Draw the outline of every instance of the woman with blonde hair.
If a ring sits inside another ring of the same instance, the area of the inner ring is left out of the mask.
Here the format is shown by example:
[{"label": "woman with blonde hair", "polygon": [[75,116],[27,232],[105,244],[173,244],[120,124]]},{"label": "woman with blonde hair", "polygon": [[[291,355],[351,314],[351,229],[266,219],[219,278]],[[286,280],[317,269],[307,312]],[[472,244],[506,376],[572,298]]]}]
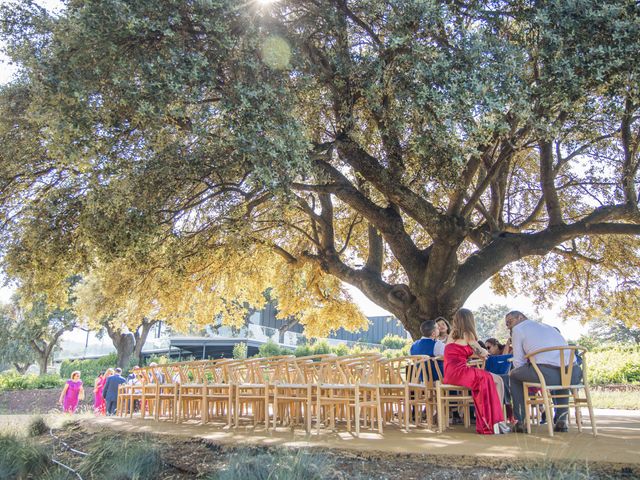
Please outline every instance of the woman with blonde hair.
[{"label": "woman with blonde hair", "polygon": [[96,379],[94,383],[94,412],[99,415],[105,415],[106,411],[106,404],[104,399],[102,396],[102,392],[107,379],[109,376],[113,375],[113,369],[109,367],[105,372],[100,374]]},{"label": "woman with blonde hair", "polygon": [[467,359],[475,353],[480,357],[487,358],[488,352],[479,345],[476,331],[475,322],[472,312],[466,309],[459,309],[453,318],[451,331],[444,355],[444,383],[462,386],[471,389],[476,413],[476,431],[480,434],[506,433],[510,431],[504,422],[502,403],[502,396],[504,391],[503,381],[500,377],[484,370],[467,366]]}]

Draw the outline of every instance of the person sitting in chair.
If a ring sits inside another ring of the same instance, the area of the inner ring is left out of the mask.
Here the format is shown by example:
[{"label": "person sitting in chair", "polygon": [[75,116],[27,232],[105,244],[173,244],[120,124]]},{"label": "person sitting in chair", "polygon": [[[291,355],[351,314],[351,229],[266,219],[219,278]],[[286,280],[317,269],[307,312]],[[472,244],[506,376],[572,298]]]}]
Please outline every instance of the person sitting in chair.
[{"label": "person sitting in chair", "polygon": [[439,331],[435,321],[433,320],[427,320],[422,322],[420,327],[422,338],[413,343],[410,349],[410,355],[427,355],[433,357],[443,356],[445,344],[437,339]]},{"label": "person sitting in chair", "polygon": [[[514,430],[522,434],[525,430],[523,425],[524,411],[524,401],[523,382],[539,383],[539,378],[533,366],[525,359],[525,355],[544,348],[567,346],[567,342],[555,328],[549,325],[532,321],[519,311],[511,311],[505,317],[505,323],[512,333],[513,367],[509,375],[514,414],[517,420]],[[550,385],[561,385],[560,351],[550,351],[535,355],[535,361],[545,379],[546,383]],[[558,390],[554,393],[565,398],[553,398],[556,420],[554,430],[558,432],[568,432],[567,418],[568,414],[568,390]],[[573,365],[571,384],[579,383],[582,378],[582,371],[578,365]]]}]

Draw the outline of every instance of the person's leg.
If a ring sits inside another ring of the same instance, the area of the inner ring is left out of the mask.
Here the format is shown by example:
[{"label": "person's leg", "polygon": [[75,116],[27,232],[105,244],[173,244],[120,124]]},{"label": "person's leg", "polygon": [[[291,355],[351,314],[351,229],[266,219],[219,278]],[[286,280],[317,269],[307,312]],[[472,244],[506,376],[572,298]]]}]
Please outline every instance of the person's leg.
[{"label": "person's leg", "polygon": [[513,412],[518,423],[522,423],[524,420],[524,401],[523,382],[538,382],[539,380],[538,375],[530,364],[527,364],[511,371],[509,375],[510,389],[511,396],[513,407]]},{"label": "person's leg", "polygon": [[501,377],[501,376],[491,373],[494,382],[496,387],[500,402],[500,406],[504,404],[504,396],[505,392],[504,383]]},{"label": "person's leg", "polygon": [[510,388],[511,390],[510,379],[509,374],[504,374],[499,376],[502,379],[504,387],[504,404],[509,405],[511,405],[512,402]]}]

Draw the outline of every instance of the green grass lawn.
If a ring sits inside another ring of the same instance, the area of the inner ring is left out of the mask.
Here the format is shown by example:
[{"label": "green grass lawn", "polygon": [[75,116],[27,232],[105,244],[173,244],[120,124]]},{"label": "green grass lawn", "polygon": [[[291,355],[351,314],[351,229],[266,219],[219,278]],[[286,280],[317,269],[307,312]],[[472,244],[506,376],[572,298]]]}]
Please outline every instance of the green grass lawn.
[{"label": "green grass lawn", "polygon": [[636,391],[591,391],[592,400],[594,408],[620,409],[635,410],[640,409],[640,392]]}]

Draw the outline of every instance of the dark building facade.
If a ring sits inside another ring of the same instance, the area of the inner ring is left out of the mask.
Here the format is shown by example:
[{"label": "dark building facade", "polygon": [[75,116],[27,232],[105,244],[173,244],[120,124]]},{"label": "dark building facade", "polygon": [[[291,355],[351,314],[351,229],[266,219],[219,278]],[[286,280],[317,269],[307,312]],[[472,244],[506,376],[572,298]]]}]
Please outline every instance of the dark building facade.
[{"label": "dark building facade", "polygon": [[[408,334],[398,319],[392,316],[374,316],[369,318],[369,327],[367,331],[349,332],[341,328],[337,331],[331,334],[329,338],[354,342],[358,342],[378,344],[387,335],[395,335],[407,338]],[[281,329],[288,321],[276,319],[277,307],[272,303],[268,303],[264,309],[250,316],[250,320],[262,326],[277,329]],[[304,334],[303,325],[296,324],[286,330],[297,333]]]},{"label": "dark building facade", "polygon": [[[190,337],[171,337],[170,342],[170,355],[181,357],[187,355],[197,358],[212,358],[231,357],[235,345],[241,342],[246,344],[249,356],[257,355],[259,347],[267,341],[265,338],[261,339],[253,338],[249,335],[242,335],[232,337],[215,335]],[[395,335],[408,338],[408,333],[394,316],[376,316],[369,318],[369,329],[357,332],[351,332],[341,329],[331,334],[328,338],[343,341],[373,344],[379,344],[386,335]],[[304,334],[304,330],[301,324],[288,325],[292,322],[276,319],[277,309],[273,303],[268,303],[264,309],[250,314],[247,319],[247,323],[271,329],[280,330],[284,337],[284,331],[300,334]],[[283,345],[294,350],[296,344],[286,343]]]}]

